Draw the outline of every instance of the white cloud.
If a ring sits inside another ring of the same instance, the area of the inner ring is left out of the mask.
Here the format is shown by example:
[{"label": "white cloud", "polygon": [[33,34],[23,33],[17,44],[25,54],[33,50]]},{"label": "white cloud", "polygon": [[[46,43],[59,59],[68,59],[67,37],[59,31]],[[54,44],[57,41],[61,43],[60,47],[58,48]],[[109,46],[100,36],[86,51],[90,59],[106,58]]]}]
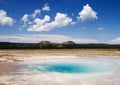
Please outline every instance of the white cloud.
[{"label": "white cloud", "polygon": [[34,22],[28,22],[29,25],[33,23]]},{"label": "white cloud", "polygon": [[2,10],[0,10],[0,25],[9,25],[9,26],[13,25],[14,21],[11,17],[7,16],[7,15],[6,11]]},{"label": "white cloud", "polygon": [[50,16],[47,15],[43,18],[45,19],[40,19],[38,18],[34,20],[35,24],[30,26],[28,29],[28,31],[41,31],[39,32],[43,31],[47,31],[51,30],[55,28],[58,28],[66,26],[71,23],[72,23],[72,19],[67,16],[67,14],[59,13],[57,13],[55,17],[55,20],[50,22],[47,21],[50,21]]},{"label": "white cloud", "polygon": [[74,25],[76,24],[76,22],[72,22],[69,24]]},{"label": "white cloud", "polygon": [[35,24],[30,26],[28,29],[28,31],[45,31],[46,30],[44,24],[45,26],[45,22],[46,24],[49,20],[50,22],[50,16],[46,15],[45,16],[43,19],[38,18],[37,17],[34,21]]},{"label": "white cloud", "polygon": [[50,7],[48,5],[48,3],[43,6],[45,7],[42,7],[42,10],[45,11],[50,11]]},{"label": "white cloud", "polygon": [[115,44],[120,44],[120,37],[118,37],[114,39],[108,42]]},{"label": "white cloud", "polygon": [[29,15],[27,14],[25,14],[22,18],[21,20],[25,23],[24,24],[28,22],[29,20]]},{"label": "white cloud", "polygon": [[34,14],[25,14],[22,18],[21,20],[25,23],[27,23],[28,22],[30,18],[36,18],[36,16],[40,14],[41,10],[40,9],[36,9],[33,13]]},{"label": "white cloud", "polygon": [[98,27],[100,28],[96,28],[100,31],[104,30],[104,28],[102,27]]},{"label": "white cloud", "polygon": [[41,10],[39,9],[35,9],[37,10],[33,10],[35,11],[31,14],[24,14],[24,15],[21,19],[22,22],[23,20],[23,24],[24,23],[22,27],[26,27],[33,23],[31,20],[33,20],[40,14]]},{"label": "white cloud", "polygon": [[89,5],[90,4],[88,4],[84,6],[82,11],[80,13],[79,11],[79,16],[77,17],[79,21],[83,22],[89,20],[93,20],[99,18],[97,16],[97,12],[94,11]]},{"label": "white cloud", "polygon": [[32,15],[34,19],[35,18],[36,18],[37,15],[40,14],[41,10],[40,9],[36,9]]},{"label": "white cloud", "polygon": [[38,34],[40,35],[34,34],[30,34],[32,35],[26,34],[22,34],[20,35],[15,35],[11,36],[13,35],[7,36],[0,36],[0,42],[12,42],[27,43],[37,43],[45,40],[46,41],[54,42],[57,43],[61,43],[65,41],[74,41],[76,43],[99,43],[99,41],[94,39],[80,39],[67,36],[63,35],[48,34]]}]

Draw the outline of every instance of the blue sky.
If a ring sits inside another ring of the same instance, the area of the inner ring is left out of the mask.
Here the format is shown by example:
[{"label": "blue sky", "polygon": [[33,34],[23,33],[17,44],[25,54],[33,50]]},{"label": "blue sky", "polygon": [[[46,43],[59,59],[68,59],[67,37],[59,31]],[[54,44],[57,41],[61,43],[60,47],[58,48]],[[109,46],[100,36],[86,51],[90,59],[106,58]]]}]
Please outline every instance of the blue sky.
[{"label": "blue sky", "polygon": [[63,42],[69,40],[73,41],[77,43],[115,43],[120,44],[120,23],[119,25],[120,19],[120,1],[118,0],[67,0],[18,0],[0,0],[0,41],[3,42],[39,42],[43,40],[48,40],[52,42]]}]

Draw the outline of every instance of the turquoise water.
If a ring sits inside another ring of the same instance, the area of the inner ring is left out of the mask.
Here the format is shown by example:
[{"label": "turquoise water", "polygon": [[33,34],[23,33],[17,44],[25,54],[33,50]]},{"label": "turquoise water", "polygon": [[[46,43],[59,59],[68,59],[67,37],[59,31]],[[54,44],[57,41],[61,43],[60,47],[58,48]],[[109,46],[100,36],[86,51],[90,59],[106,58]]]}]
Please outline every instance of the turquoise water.
[{"label": "turquoise water", "polygon": [[30,71],[37,72],[51,72],[66,73],[100,73],[109,72],[113,70],[111,67],[98,65],[92,64],[87,64],[73,63],[43,63],[39,64],[35,64],[28,66],[28,68]]}]

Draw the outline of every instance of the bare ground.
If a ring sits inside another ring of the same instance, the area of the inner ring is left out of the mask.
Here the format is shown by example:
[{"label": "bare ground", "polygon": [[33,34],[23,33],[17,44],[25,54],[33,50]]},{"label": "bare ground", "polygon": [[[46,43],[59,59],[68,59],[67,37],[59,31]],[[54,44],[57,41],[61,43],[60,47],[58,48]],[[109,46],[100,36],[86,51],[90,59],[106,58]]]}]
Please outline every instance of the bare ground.
[{"label": "bare ground", "polygon": [[[15,50],[17,49],[11,50],[11,49],[9,50],[0,50],[0,63],[9,62],[22,61],[36,59],[53,58],[60,58],[61,55],[62,56],[67,56],[67,58],[71,58],[72,57],[73,59],[73,56],[82,57],[105,57],[103,56],[108,57],[120,57],[120,51],[119,51],[116,49],[46,49],[48,50],[44,49],[39,49],[41,50],[37,49],[38,50],[34,49],[34,50],[27,49]],[[46,56],[48,57],[45,57]],[[64,57],[61,57],[62,58]]]},{"label": "bare ground", "polygon": [[[0,50],[0,72],[1,74],[8,73],[13,70],[19,68],[16,64],[15,62],[29,61],[47,59],[55,59],[72,58],[76,58],[93,57],[108,57],[106,58],[113,57],[120,57],[120,51],[119,51],[116,49],[52,49],[44,50],[40,50],[36,49],[38,50],[32,49],[33,50],[23,49],[19,50],[13,49],[15,50]],[[16,83],[12,82],[1,82],[0,85],[17,85]],[[26,82],[28,77],[28,80],[33,78],[33,76],[35,76],[36,75],[28,76],[27,74],[26,78],[27,76],[26,80],[21,80],[19,79],[21,83]],[[109,79],[108,78],[107,83],[106,85],[119,85],[118,81],[116,84],[112,84],[111,81],[113,81]],[[77,85],[89,85],[89,84],[88,80],[89,81],[91,82],[91,85],[99,85],[99,84],[92,84],[92,81],[89,80],[91,79],[89,79],[87,80],[88,84],[79,84],[79,81]],[[114,80],[118,79],[119,77],[119,76],[116,78],[116,76],[114,75],[116,79]],[[19,77],[15,77],[16,79],[20,77],[20,75],[17,76]],[[110,84],[108,84],[108,80],[110,81]],[[95,80],[95,82],[93,80],[93,83],[94,83],[97,81]],[[13,77],[15,76],[11,75],[11,77]],[[1,75],[1,78],[4,78],[4,76],[2,77]],[[5,79],[2,80],[5,80],[6,78],[5,76]],[[31,81],[35,80],[33,79],[34,80],[29,80]],[[9,79],[8,75],[7,77]],[[103,80],[104,79],[100,78],[101,79]],[[117,75],[119,74],[118,72]],[[113,76],[112,78],[114,78]],[[14,78],[10,78],[12,79]],[[92,78],[94,79],[96,78]],[[35,81],[37,81],[36,79]],[[81,81],[83,81],[82,79]],[[105,85],[105,83],[103,84]],[[20,83],[19,85],[21,85]],[[25,83],[24,85],[26,85]],[[43,83],[42,85],[44,85]],[[69,83],[68,85],[70,85]],[[73,85],[72,83],[71,85]]]}]

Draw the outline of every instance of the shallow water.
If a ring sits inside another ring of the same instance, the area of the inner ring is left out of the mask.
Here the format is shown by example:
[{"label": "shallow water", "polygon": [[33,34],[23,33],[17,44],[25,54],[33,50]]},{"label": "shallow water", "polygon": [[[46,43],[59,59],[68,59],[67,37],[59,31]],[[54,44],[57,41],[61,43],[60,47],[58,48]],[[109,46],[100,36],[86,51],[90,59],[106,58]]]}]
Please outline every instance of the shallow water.
[{"label": "shallow water", "polygon": [[113,70],[115,69],[107,65],[103,65],[99,63],[91,63],[81,62],[77,60],[77,61],[75,60],[74,62],[70,61],[72,62],[68,61],[70,62],[66,61],[61,61],[53,62],[55,61],[51,62],[45,62],[39,63],[39,62],[35,64],[31,64],[27,66],[27,68],[29,71],[36,72],[42,72],[46,73],[50,72],[65,73],[102,73],[115,71]]}]

